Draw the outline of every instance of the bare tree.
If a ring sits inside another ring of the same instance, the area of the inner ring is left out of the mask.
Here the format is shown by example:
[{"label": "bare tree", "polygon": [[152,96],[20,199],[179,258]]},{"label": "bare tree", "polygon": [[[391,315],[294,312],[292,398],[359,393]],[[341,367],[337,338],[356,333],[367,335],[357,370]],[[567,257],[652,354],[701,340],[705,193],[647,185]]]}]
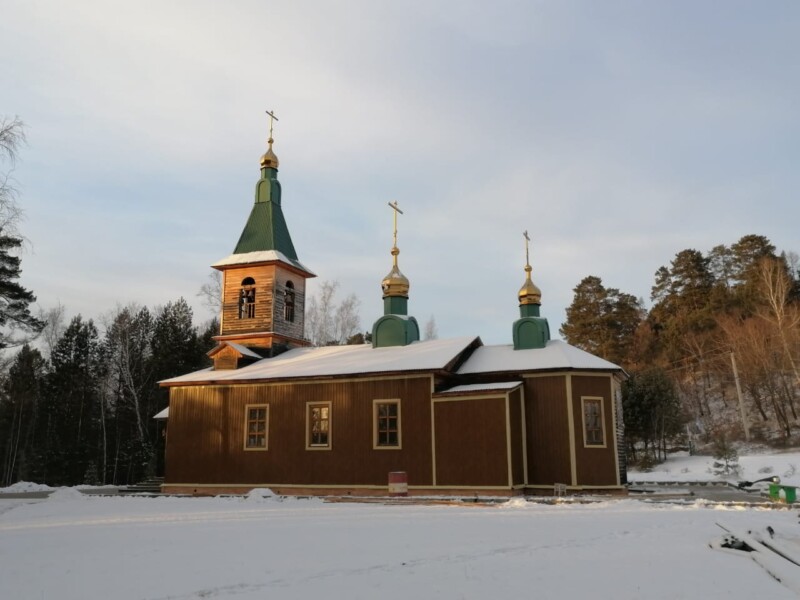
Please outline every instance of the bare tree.
[{"label": "bare tree", "polygon": [[426,323],[425,323],[423,335],[423,340],[433,340],[438,339],[438,329],[435,318],[432,314]]},{"label": "bare tree", "polygon": [[38,318],[45,323],[44,327],[41,332],[40,337],[43,343],[43,347],[45,358],[49,359],[52,354],[53,350],[66,329],[65,318],[65,307],[59,303],[54,307],[46,310],[41,308],[38,314]]},{"label": "bare tree", "polygon": [[222,308],[222,273],[214,269],[209,273],[207,281],[200,287],[197,296],[202,298],[202,304],[206,307],[216,316],[220,315]]},{"label": "bare tree", "polygon": [[333,324],[333,339],[340,344],[344,343],[360,329],[360,319],[359,314],[360,300],[352,293],[343,299],[336,309]]},{"label": "bare tree", "polygon": [[335,345],[343,344],[359,330],[360,324],[359,314],[360,302],[356,296],[351,293],[340,303],[336,303],[336,296],[339,286],[339,281],[323,281],[320,285],[318,294],[311,297],[306,308],[306,335],[314,346]]},{"label": "bare tree", "polygon": [[[13,184],[10,172],[0,172],[0,228],[4,233],[13,235],[17,234],[16,225],[21,215],[21,210],[16,201],[17,191]],[[6,159],[10,165],[12,170],[16,161],[18,149],[25,144],[26,140],[24,128],[24,124],[17,116],[12,119],[0,118],[0,159]]]},{"label": "bare tree", "polygon": [[795,335],[800,324],[800,311],[797,306],[790,303],[790,295],[793,284],[784,262],[780,260],[770,259],[765,259],[761,262],[759,271],[762,296],[767,309],[756,314],[772,324],[777,332],[786,359],[798,384],[800,384],[800,371],[791,347],[790,338]]},{"label": "bare tree", "polygon": [[[149,460],[153,454],[152,442],[145,419],[150,410],[150,400],[154,386],[153,378],[155,365],[151,359],[151,344],[154,328],[154,319],[148,309],[134,304],[119,306],[106,317],[104,348],[106,356],[107,368],[105,379],[105,398],[101,400],[103,461],[105,470],[108,449],[105,422],[106,409],[118,414],[122,409],[132,416],[135,427],[135,441],[141,453]],[[113,480],[117,477],[117,463],[120,450],[118,438],[114,461]]]}]

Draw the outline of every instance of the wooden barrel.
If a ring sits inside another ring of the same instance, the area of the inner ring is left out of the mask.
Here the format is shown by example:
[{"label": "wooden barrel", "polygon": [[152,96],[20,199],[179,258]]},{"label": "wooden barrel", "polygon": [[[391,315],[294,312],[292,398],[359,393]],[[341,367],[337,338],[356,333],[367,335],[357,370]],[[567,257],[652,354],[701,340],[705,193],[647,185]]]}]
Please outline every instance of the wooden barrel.
[{"label": "wooden barrel", "polygon": [[406,472],[390,472],[388,476],[388,486],[389,496],[395,497],[402,496],[408,496],[408,480]]}]

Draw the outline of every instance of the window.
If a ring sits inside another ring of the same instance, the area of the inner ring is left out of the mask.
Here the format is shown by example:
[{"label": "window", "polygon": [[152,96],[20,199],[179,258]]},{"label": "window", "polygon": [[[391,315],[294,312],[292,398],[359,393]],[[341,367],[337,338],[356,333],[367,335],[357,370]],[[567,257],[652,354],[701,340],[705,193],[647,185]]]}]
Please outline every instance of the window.
[{"label": "window", "polygon": [[374,425],[373,446],[374,449],[401,449],[400,412],[400,400],[373,400],[373,421]]},{"label": "window", "polygon": [[604,417],[603,398],[582,398],[584,429],[584,445],[587,447],[605,447]]},{"label": "window", "polygon": [[247,405],[245,408],[245,450],[266,450],[268,446],[268,425],[269,405]]},{"label": "window", "polygon": [[284,293],[284,320],[288,322],[294,322],[295,318],[295,291],[293,282],[287,281]]},{"label": "window", "polygon": [[256,295],[255,282],[253,278],[247,277],[242,281],[239,299],[239,318],[244,319],[255,318],[255,301]]},{"label": "window", "polygon": [[306,443],[307,449],[330,449],[331,445],[331,402],[307,403],[306,436]]}]

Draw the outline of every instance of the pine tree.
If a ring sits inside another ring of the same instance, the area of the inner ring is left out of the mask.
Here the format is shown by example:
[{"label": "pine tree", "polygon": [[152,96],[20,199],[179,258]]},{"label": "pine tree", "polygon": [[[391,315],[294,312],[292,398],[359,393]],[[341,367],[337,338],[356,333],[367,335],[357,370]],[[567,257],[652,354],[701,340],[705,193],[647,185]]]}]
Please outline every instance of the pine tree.
[{"label": "pine tree", "polygon": [[759,294],[761,263],[766,259],[777,259],[775,246],[765,236],[750,234],[744,236],[731,247],[732,263],[733,267],[732,276],[734,283],[733,289],[737,305],[744,314],[749,316],[755,311],[759,301]]},{"label": "pine tree", "polygon": [[714,279],[709,269],[709,259],[696,250],[687,249],[678,253],[672,261],[670,267],[660,267],[656,273],[656,279],[651,295],[654,304],[648,316],[648,321],[656,337],[656,341],[661,351],[671,360],[676,360],[684,354],[684,339],[687,333],[696,334],[706,332],[712,329],[714,325],[711,309],[711,294],[714,284]]},{"label": "pine tree", "polygon": [[621,292],[615,288],[606,288],[599,277],[587,276],[574,289],[575,295],[572,303],[567,309],[567,321],[562,325],[560,332],[569,343],[617,364],[626,364],[630,361],[634,335],[643,318],[644,313],[641,304],[633,295]]},{"label": "pine tree", "polygon": [[72,485],[83,483],[87,472],[97,469],[103,458],[100,437],[103,418],[101,383],[104,368],[98,332],[92,320],[86,321],[79,315],[74,317],[54,349],[51,359],[52,370],[48,378],[46,399],[43,404],[44,411],[37,421],[37,442],[41,463],[41,474],[36,478],[49,484]]},{"label": "pine tree", "polygon": [[[16,191],[10,182],[9,176],[0,171],[0,349],[21,344],[40,331],[45,324],[30,313],[30,306],[36,299],[33,293],[22,286],[18,281],[21,275],[21,261],[17,255],[22,245],[22,240],[16,232],[16,225],[21,211],[16,203]],[[23,123],[19,119],[7,120],[0,117],[0,158],[14,163],[18,150],[25,140]]]},{"label": "pine tree", "polygon": [[665,371],[655,368],[638,373],[634,373],[623,383],[622,390],[623,412],[625,416],[625,434],[632,460],[636,460],[637,444],[643,444],[645,455],[663,461],[666,457],[667,440],[681,433],[685,422],[677,392],[673,383]]},{"label": "pine tree", "polygon": [[[208,366],[209,360],[206,354],[213,344],[212,337],[219,334],[219,324],[216,319],[211,320],[204,329],[199,332],[192,324],[192,310],[183,298],[157,309],[151,341],[151,359],[153,363],[154,382],[191,372]],[[158,424],[150,418],[149,422],[153,433],[155,462],[152,468],[159,474],[163,466],[164,438],[157,434]],[[169,390],[162,388],[156,388],[154,383],[154,395],[150,417],[168,406]]]},{"label": "pine tree", "polygon": [[155,318],[151,346],[154,365],[154,374],[156,381],[196,370],[205,365],[204,357],[206,349],[200,347],[197,331],[192,322],[193,315],[192,310],[183,297],[174,302],[171,302],[158,310]]},{"label": "pine tree", "polygon": [[42,398],[42,392],[46,370],[46,363],[39,351],[25,344],[15,356],[3,388],[3,393],[0,399],[0,439],[5,440],[0,452],[2,463],[0,486],[7,485],[19,480],[33,480],[35,459],[34,434]]}]

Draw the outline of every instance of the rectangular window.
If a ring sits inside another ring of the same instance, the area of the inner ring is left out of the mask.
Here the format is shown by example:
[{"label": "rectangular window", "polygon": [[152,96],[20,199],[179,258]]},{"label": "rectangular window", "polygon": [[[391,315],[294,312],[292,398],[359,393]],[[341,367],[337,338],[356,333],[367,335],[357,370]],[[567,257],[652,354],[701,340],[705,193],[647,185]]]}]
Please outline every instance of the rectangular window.
[{"label": "rectangular window", "polygon": [[587,447],[605,447],[604,415],[603,398],[582,398],[584,429],[584,445]]},{"label": "rectangular window", "polygon": [[331,402],[307,403],[307,449],[330,449],[331,445]]},{"label": "rectangular window", "polygon": [[374,425],[373,446],[374,449],[401,449],[400,406],[400,400],[373,400],[373,421]]},{"label": "rectangular window", "polygon": [[269,405],[247,405],[245,408],[245,450],[266,450],[268,446],[268,425]]}]

